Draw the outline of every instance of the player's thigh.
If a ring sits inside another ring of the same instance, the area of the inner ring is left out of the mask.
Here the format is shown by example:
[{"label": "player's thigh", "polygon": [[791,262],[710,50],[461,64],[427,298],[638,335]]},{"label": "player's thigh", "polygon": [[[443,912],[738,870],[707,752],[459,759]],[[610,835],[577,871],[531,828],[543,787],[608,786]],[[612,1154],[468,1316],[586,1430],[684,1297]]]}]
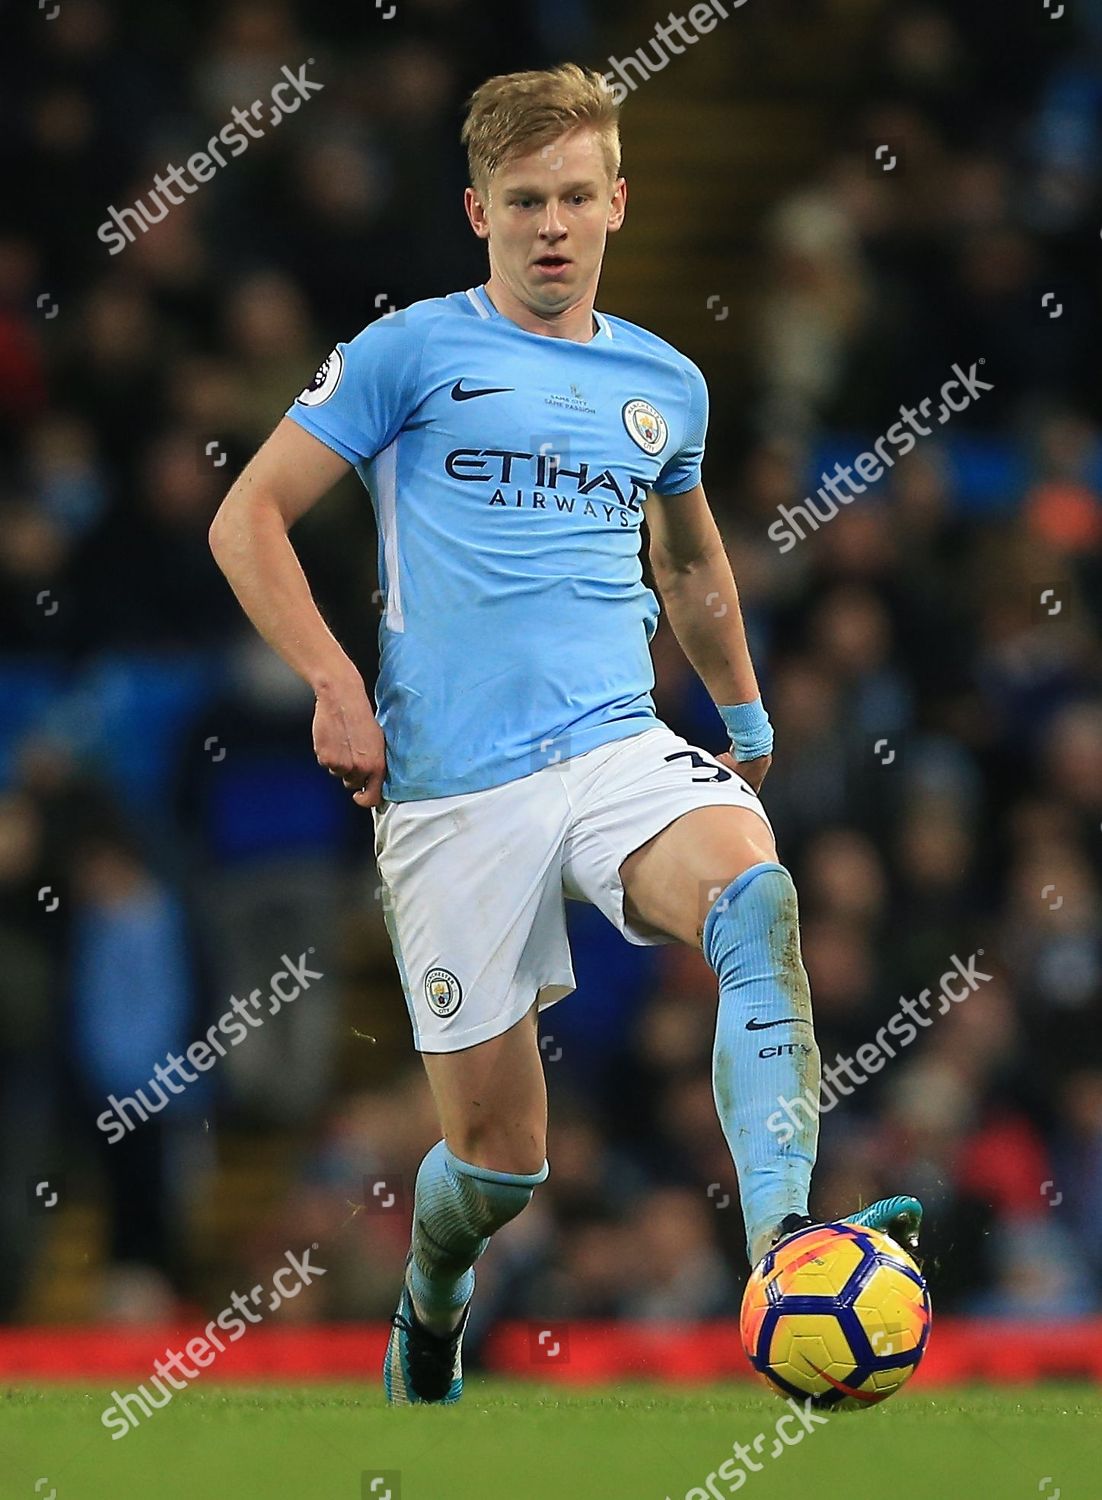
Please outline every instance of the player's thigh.
[{"label": "player's thigh", "polygon": [[415,803],[386,803],[376,814],[376,858],[384,915],[402,982],[417,1050],[426,1053],[460,1052],[502,1035],[528,1014],[534,999],[546,1006],[574,989],[561,882],[562,848],[570,804],[553,770],[476,793]]},{"label": "player's thigh", "polygon": [[536,1008],[551,1005],[574,988],[562,889],[562,850],[571,804],[554,768],[485,791],[417,803],[385,804],[376,814],[376,855],[385,917],[405,995],[416,1047],[423,1055],[445,1137],[457,1156],[474,1164],[506,1172],[538,1172],[545,1156],[546,1098],[536,1032]]},{"label": "player's thigh", "polygon": [[757,813],[740,807],[710,806],[689,810],[626,857],[619,870],[625,896],[625,915],[634,922],[698,947],[708,911],[725,888],[754,864],[776,861],[776,848],[768,826]]},{"label": "player's thigh", "polygon": [[541,1170],[546,1154],[547,1100],[544,1072],[538,1045],[537,1007],[534,1002],[528,1014],[503,1034],[460,1051],[422,1054],[444,1136],[451,1150],[463,1161],[500,1171],[527,1174]]},{"label": "player's thigh", "polygon": [[632,944],[650,944],[676,940],[698,945],[705,916],[723,888],[753,864],[776,859],[774,839],[760,798],[742,777],[662,724],[611,748],[598,758],[581,757],[573,765],[575,812],[566,846],[563,881],[568,894],[594,903]]}]

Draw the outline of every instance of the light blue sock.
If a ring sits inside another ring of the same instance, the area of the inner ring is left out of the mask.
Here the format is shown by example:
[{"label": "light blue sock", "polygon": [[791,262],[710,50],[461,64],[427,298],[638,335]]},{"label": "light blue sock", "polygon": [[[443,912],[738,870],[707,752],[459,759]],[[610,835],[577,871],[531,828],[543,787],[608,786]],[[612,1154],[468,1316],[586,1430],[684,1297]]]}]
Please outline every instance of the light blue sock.
[{"label": "light blue sock", "polygon": [[474,1263],[483,1254],[493,1233],[518,1215],[530,1200],[535,1186],[547,1179],[547,1161],[539,1172],[530,1175],[502,1173],[461,1161],[442,1140],[428,1151],[419,1168],[415,1189],[412,1258],[406,1278],[418,1313],[431,1326],[446,1328],[457,1320],[454,1315],[469,1301],[475,1286]]},{"label": "light blue sock", "polygon": [[[713,1064],[713,1090],[720,1121],[737,1170],[748,1249],[777,1226],[788,1213],[806,1214],[818,1136],[818,1110],[807,1109],[799,1122],[791,1123],[782,1112],[781,1100],[801,1096],[818,1100],[821,1065],[812,1027],[810,990],[800,953],[796,891],[787,869],[776,863],[760,863],[747,870],[726,888],[709,912],[703,928],[703,952],[719,978],[719,1002]],[[784,1125],[771,1131],[769,1118]]]}]

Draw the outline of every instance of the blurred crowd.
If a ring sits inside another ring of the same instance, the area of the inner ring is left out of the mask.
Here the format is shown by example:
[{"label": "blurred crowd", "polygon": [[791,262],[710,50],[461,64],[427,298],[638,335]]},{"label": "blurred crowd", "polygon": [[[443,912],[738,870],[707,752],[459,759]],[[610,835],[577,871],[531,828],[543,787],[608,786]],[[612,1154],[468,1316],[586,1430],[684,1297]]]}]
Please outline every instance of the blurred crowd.
[{"label": "blurred crowd", "polygon": [[[29,11],[20,23],[33,68],[0,61],[3,165],[35,190],[0,220],[0,1218],[11,1256],[0,1316],[25,1314],[48,1221],[33,1200],[41,1179],[104,1210],[97,1312],[140,1318],[204,1296],[234,1254],[258,1273],[300,1244],[325,1243],[329,1273],[287,1316],[388,1316],[407,1245],[411,1178],[437,1132],[383,930],[368,820],[316,766],[309,738],[311,695],[251,633],[208,552],[207,528],[223,492],[330,346],[390,307],[482,281],[484,257],[456,210],[466,171],[456,139],[460,101],[488,73],[631,49],[634,22],[575,3],[544,5],[403,0],[400,25],[347,4],[112,5],[66,0],[53,20]],[[730,547],[777,746],[763,797],[800,894],[803,941],[825,1063],[867,1044],[899,1004],[978,951],[990,978],[824,1119],[812,1210],[831,1216],[884,1193],[915,1192],[927,1202],[926,1249],[939,1308],[1022,1317],[1072,1315],[1102,1306],[1102,392],[1097,376],[1102,208],[1102,14],[1086,5],[1063,24],[980,1],[882,6],[854,92],[831,98],[838,128],[814,175],[780,200],[761,234],[751,398],[737,424],[716,413],[705,480]],[[483,1265],[472,1333],[502,1316],[700,1318],[736,1312],[745,1268],[736,1186],[710,1093],[715,976],[690,950],[629,948],[588,906],[571,910],[578,992],[542,1018],[551,1102],[550,1177]],[[120,208],[308,57],[325,90],[114,259],[95,238],[109,204]],[[980,359],[992,390],[901,458],[879,485],[782,556],[766,532],[778,509],[814,494],[821,472],[866,450],[898,414]],[[375,539],[362,489],[350,480],[293,533],[318,604],[371,683],[376,658]],[[131,1096],[222,1013],[303,953],[325,977],[114,1146],[94,1124],[109,1095]],[[664,624],[655,641],[658,713],[692,740],[719,749],[721,724]],[[230,1251],[194,1228],[226,1192],[258,1207]]]}]

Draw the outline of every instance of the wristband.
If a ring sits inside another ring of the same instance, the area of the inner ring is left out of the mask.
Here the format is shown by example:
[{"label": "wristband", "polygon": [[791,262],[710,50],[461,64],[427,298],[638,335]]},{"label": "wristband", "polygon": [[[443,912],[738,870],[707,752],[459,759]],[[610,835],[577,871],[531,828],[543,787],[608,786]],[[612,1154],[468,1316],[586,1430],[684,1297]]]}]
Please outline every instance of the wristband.
[{"label": "wristband", "polygon": [[759,695],[753,702],[731,706],[717,706],[730,738],[735,757],[739,762],[753,760],[772,753],[774,738],[772,727]]}]

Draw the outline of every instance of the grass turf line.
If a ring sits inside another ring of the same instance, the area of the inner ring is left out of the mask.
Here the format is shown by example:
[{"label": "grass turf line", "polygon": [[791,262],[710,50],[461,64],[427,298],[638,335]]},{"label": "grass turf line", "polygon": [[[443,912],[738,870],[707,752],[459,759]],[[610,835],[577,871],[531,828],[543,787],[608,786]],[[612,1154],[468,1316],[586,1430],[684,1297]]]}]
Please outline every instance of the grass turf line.
[{"label": "grass turf line", "polygon": [[[457,1500],[682,1500],[732,1455],[732,1443],[770,1434],[739,1491],[766,1500],[851,1500],[858,1494],[897,1492],[912,1500],[954,1500],[975,1493],[1052,1500],[1058,1487],[1066,1497],[1097,1495],[1102,1392],[1094,1386],[1048,1386],[905,1393],[868,1412],[839,1414],[774,1460],[768,1456],[782,1403],[746,1387],[627,1385],[584,1391],[473,1378],[459,1407],[388,1410],[378,1386],[220,1387],[197,1382],[119,1441],[99,1421],[110,1395],[105,1387],[6,1388],[0,1395],[0,1497],[48,1496],[54,1487],[58,1500],[201,1500],[386,1500]],[[731,1494],[728,1482],[716,1477],[714,1494]]]}]

